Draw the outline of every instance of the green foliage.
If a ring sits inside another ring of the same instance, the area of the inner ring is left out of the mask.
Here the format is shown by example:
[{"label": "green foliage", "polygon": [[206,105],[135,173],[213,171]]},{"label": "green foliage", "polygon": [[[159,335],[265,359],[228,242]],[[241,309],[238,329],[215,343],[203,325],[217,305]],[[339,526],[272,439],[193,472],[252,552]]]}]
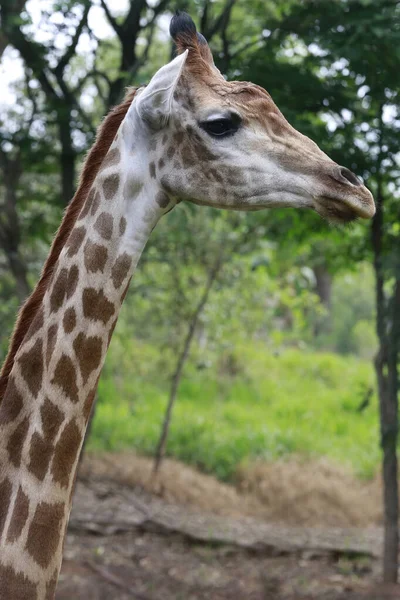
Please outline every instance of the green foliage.
[{"label": "green foliage", "polygon": [[[375,395],[364,411],[359,410],[367,389],[374,381],[372,366],[366,362],[349,357],[341,358],[332,354],[307,352],[293,349],[271,354],[263,343],[240,343],[229,347],[206,367],[195,362],[190,365],[182,383],[168,442],[168,454],[227,480],[231,479],[240,463],[259,457],[270,460],[296,453],[308,458],[324,456],[338,462],[352,466],[359,475],[373,476],[379,459]],[[153,455],[167,398],[165,381],[157,375],[160,357],[155,349],[144,344],[125,343],[121,346],[118,334],[107,360],[107,369],[100,382],[98,407],[89,444],[92,449],[119,450],[123,448],[133,448],[140,452]],[[136,375],[131,378],[132,364]],[[122,352],[126,359],[121,366]]]}]

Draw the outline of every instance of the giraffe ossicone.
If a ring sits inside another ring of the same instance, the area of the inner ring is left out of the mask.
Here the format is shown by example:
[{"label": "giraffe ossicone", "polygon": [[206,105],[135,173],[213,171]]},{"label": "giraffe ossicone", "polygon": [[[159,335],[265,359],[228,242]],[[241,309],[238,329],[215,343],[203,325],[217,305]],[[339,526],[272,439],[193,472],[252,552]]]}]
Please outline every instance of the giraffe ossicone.
[{"label": "giraffe ossicone", "polygon": [[20,312],[0,379],[0,600],[49,600],[54,597],[78,459],[97,383],[116,321],[133,272],[151,232],[160,218],[182,200],[229,209],[254,210],[276,206],[307,207],[338,223],[373,216],[375,209],[371,194],[351,172],[335,163],[311,141],[290,126],[265,90],[251,83],[226,81],[215,67],[210,49],[188,16],[180,13],[171,21],[171,33],[180,54],[157,72],[147,87],[129,91],[124,101],[107,116],[84,166],[78,188],[53,243],[39,282]]}]

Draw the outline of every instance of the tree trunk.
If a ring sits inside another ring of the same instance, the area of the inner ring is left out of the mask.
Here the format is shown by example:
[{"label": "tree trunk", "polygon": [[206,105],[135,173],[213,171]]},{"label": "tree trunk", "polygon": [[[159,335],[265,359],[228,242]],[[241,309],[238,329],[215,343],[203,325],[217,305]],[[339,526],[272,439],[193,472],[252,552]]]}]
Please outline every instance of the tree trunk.
[{"label": "tree trunk", "polygon": [[313,268],[314,273],[316,280],[316,292],[325,308],[330,312],[331,306],[332,279],[331,275],[328,271],[324,265],[318,265]]},{"label": "tree trunk", "polygon": [[326,312],[324,315],[319,317],[314,327],[314,335],[329,331],[331,327],[331,305],[332,283],[332,276],[328,271],[324,265],[318,265],[313,268],[316,281],[316,292]]},{"label": "tree trunk", "polygon": [[30,291],[27,279],[27,268],[21,257],[19,250],[21,239],[21,234],[20,221],[17,210],[17,190],[22,171],[21,160],[20,155],[8,156],[4,151],[0,149],[0,164],[4,189],[4,200],[2,203],[2,217],[0,221],[0,246],[4,252],[11,272],[15,280],[17,297],[21,304],[25,301]]},{"label": "tree trunk", "polygon": [[399,325],[400,316],[399,312],[400,302],[400,281],[397,277],[394,293],[391,302],[389,334],[388,361],[388,390],[387,401],[383,407],[384,417],[382,421],[382,444],[384,455],[383,468],[385,503],[385,510],[387,517],[385,521],[384,576],[384,581],[396,583],[398,579],[398,559],[399,537],[398,524],[399,512],[397,442],[398,438],[398,383]]},{"label": "tree trunk", "polygon": [[113,18],[110,19],[119,39],[121,46],[121,58],[119,68],[119,76],[111,83],[109,91],[108,103],[109,107],[113,106],[121,101],[124,90],[127,84],[131,82],[138,66],[137,55],[137,40],[142,30],[141,19],[144,15],[147,8],[147,4],[146,0],[131,0],[129,8],[124,21],[118,26]]},{"label": "tree trunk", "polygon": [[222,266],[222,261],[220,256],[217,260],[209,274],[204,291],[190,321],[182,350],[178,357],[176,367],[172,376],[170,392],[169,398],[159,440],[156,449],[153,469],[153,473],[157,474],[160,468],[165,452],[173,408],[177,395],[185,364],[188,357],[191,345],[199,318],[206,304],[213,284]]},{"label": "tree trunk", "polygon": [[[6,4],[9,11],[10,9],[15,18],[17,18],[23,10],[25,6],[27,0],[14,0],[11,2],[8,0],[5,2],[3,1],[3,5]],[[7,36],[4,31],[0,31],[0,61],[3,54],[8,44],[8,40]]]},{"label": "tree trunk", "polygon": [[384,582],[391,583],[397,583],[398,575],[398,547],[399,543],[398,522],[399,513],[398,506],[397,442],[398,434],[398,373],[397,368],[399,329],[398,305],[400,292],[400,282],[397,280],[394,296],[391,303],[391,310],[388,308],[384,290],[383,241],[383,227],[384,223],[383,210],[384,198],[379,184],[377,203],[377,211],[372,226],[372,244],[374,255],[374,265],[376,280],[377,330],[379,342],[379,348],[375,362],[375,366],[377,378],[380,410],[381,445],[383,453],[383,480],[384,524],[385,530],[384,543],[383,574]]},{"label": "tree trunk", "polygon": [[[378,383],[381,424],[381,443],[383,454],[383,490],[384,512],[384,526],[385,530],[384,539],[383,574],[384,581],[388,583],[397,583],[398,575],[398,547],[399,543],[398,524],[398,496],[397,473],[398,469],[397,458],[397,439],[398,435],[397,416],[397,391],[393,392],[392,384],[388,382],[392,379],[397,379],[397,368],[390,367],[381,357],[386,351],[381,348],[375,361],[375,365]],[[384,374],[387,369],[387,375]]]}]

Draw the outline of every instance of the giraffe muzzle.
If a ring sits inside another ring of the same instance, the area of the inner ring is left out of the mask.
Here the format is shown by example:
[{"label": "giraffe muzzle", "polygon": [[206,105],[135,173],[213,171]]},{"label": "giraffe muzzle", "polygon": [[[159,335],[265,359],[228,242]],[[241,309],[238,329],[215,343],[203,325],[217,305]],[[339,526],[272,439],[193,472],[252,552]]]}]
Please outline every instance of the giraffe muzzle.
[{"label": "giraffe muzzle", "polygon": [[358,218],[369,219],[375,215],[376,209],[374,199],[370,191],[354,173],[345,167],[341,166],[335,164],[328,174],[328,179],[324,181],[324,190],[322,194],[315,199],[315,208],[320,215],[336,222],[349,222]]}]

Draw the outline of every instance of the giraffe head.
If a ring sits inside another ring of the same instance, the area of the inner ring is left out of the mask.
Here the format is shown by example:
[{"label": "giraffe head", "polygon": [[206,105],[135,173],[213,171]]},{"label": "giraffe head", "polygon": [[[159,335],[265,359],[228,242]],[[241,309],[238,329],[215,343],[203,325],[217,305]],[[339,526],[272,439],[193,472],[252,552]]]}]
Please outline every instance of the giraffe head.
[{"label": "giraffe head", "polygon": [[179,54],[173,61],[159,70],[135,101],[137,112],[151,136],[151,173],[168,197],[176,202],[185,199],[198,204],[237,210],[256,210],[272,207],[284,207],[311,208],[332,222],[347,222],[358,218],[370,218],[376,213],[372,194],[351,171],[330,159],[315,143],[292,127],[263,88],[251,83],[225,80],[215,66],[210,49],[204,37],[197,33],[194,23],[186,13],[179,13],[171,20],[170,33],[176,44]]}]

